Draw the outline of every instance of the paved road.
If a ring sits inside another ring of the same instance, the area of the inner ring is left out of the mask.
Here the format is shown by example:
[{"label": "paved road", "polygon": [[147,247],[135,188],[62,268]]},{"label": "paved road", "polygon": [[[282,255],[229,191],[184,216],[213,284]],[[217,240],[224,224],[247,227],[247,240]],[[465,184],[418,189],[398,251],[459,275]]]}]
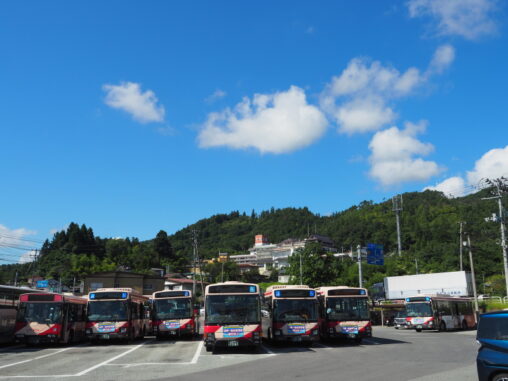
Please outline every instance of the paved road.
[{"label": "paved road", "polygon": [[474,331],[441,333],[431,332],[398,331],[392,328],[375,327],[375,338],[366,340],[362,345],[334,344],[317,344],[313,348],[295,347],[276,347],[264,346],[257,354],[244,350],[225,350],[211,354],[205,351],[201,341],[157,341],[149,338],[132,344],[112,344],[96,345],[84,344],[67,347],[29,348],[18,346],[0,349],[0,380],[38,379],[89,380],[97,381],[106,380],[161,380],[165,379],[220,381],[227,380],[256,381],[261,380],[292,381],[296,379],[317,381],[342,380],[395,380],[405,381],[476,380],[475,359],[477,348]]}]

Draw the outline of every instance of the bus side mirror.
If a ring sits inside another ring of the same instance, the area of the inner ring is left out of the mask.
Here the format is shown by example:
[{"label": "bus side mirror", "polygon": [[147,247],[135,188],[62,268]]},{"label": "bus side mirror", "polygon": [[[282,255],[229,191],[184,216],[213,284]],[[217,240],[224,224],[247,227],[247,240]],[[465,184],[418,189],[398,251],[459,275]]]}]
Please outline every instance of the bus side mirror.
[{"label": "bus side mirror", "polygon": [[267,318],[271,317],[270,316],[270,312],[267,310],[262,309],[261,311],[262,317]]}]

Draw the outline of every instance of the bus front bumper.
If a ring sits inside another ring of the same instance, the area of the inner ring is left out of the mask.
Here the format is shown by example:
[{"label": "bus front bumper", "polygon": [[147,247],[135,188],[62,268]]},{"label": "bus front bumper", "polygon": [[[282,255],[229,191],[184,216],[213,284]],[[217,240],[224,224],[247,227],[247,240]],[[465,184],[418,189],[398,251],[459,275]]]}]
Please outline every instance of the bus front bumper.
[{"label": "bus front bumper", "polygon": [[252,337],[247,338],[243,337],[235,338],[226,338],[216,339],[214,334],[210,333],[205,335],[204,340],[206,346],[219,347],[236,347],[257,346],[261,344],[261,337],[258,332],[254,332]]},{"label": "bus front bumper", "polygon": [[120,333],[114,332],[116,333],[86,333],[86,335],[87,339],[91,341],[110,340],[128,340],[129,338],[129,334],[127,333]]},{"label": "bus front bumper", "polygon": [[167,338],[185,336],[190,336],[194,335],[194,329],[192,328],[183,328],[172,330],[165,330],[157,329],[157,327],[154,327],[154,329],[153,334],[158,337],[165,337]]},{"label": "bus front bumper", "polygon": [[328,332],[325,333],[325,337],[332,339],[350,339],[357,340],[365,338],[369,338],[372,337],[372,330],[370,326],[363,329],[357,331],[347,332],[339,331],[334,328],[330,328]]},{"label": "bus front bumper", "polygon": [[53,343],[58,343],[59,339],[58,335],[16,335],[16,341],[20,342],[21,343],[32,345],[42,344]]},{"label": "bus front bumper", "polygon": [[319,341],[319,334],[316,334],[312,335],[274,335],[273,338],[275,342],[297,343],[310,343]]}]

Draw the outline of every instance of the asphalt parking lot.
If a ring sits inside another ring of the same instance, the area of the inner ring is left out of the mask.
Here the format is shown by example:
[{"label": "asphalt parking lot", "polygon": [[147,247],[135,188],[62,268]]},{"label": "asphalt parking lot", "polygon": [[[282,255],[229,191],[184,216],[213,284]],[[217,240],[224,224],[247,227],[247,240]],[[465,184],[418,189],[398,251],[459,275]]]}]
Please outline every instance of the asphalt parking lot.
[{"label": "asphalt parking lot", "polygon": [[446,380],[476,380],[475,358],[477,349],[474,331],[444,332],[416,332],[375,326],[374,337],[366,340],[360,345],[349,343],[319,343],[310,348],[295,346],[271,346],[265,343],[257,353],[246,349],[227,349],[210,353],[206,352],[201,340],[158,341],[150,337],[130,344],[110,343],[95,345],[85,343],[67,347],[28,347],[17,345],[0,349],[0,379],[59,379],[98,380],[158,380],[174,378],[180,380],[240,380],[244,381],[264,379],[287,380],[403,380],[433,381]]}]

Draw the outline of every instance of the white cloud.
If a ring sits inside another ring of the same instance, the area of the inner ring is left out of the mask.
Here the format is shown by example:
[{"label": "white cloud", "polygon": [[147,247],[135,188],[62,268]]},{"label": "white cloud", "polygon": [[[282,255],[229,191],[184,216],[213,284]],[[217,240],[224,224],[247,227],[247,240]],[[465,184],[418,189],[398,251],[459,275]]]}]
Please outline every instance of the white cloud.
[{"label": "white cloud", "polygon": [[22,254],[19,259],[17,263],[22,264],[32,262],[35,260],[36,256],[36,253],[33,249],[32,251],[28,251]]},{"label": "white cloud", "polygon": [[430,190],[439,191],[443,193],[449,197],[463,197],[466,193],[466,185],[464,180],[462,177],[454,176],[456,177],[451,177],[439,183],[434,186],[429,186],[424,188],[424,190]]},{"label": "white cloud", "polygon": [[136,120],[142,123],[157,122],[164,122],[165,110],[162,105],[157,105],[158,100],[153,91],[149,90],[142,92],[140,84],[131,82],[124,82],[119,85],[113,85],[109,84],[103,85],[103,89],[106,93],[105,103],[109,106],[113,108],[122,110],[130,114]]},{"label": "white cloud", "polygon": [[341,127],[341,132],[349,134],[358,133],[362,133],[377,130],[381,126],[391,123],[397,116],[395,112],[390,108],[386,106],[383,99],[379,97],[369,97],[361,99],[353,99],[352,101],[345,103],[340,107],[336,109],[333,115],[338,123]]},{"label": "white cloud", "polygon": [[471,171],[467,172],[467,183],[475,187],[483,178],[495,179],[503,176],[508,177],[508,144],[506,147],[502,148],[493,149],[484,154],[478,161],[476,161],[474,169]]},{"label": "white cloud", "polygon": [[429,66],[428,73],[430,74],[434,72],[437,73],[441,73],[451,65],[455,58],[455,51],[452,46],[447,44],[441,46],[437,49]]},{"label": "white cloud", "polygon": [[476,161],[473,171],[468,171],[465,179],[459,176],[449,178],[433,186],[426,187],[424,190],[428,189],[442,191],[446,195],[454,197],[460,197],[478,189],[482,179],[494,179],[508,176],[508,144],[506,147],[493,149],[484,154],[480,159]]},{"label": "white cloud", "polygon": [[415,92],[420,86],[428,81],[433,74],[442,73],[454,60],[454,48],[448,44],[437,49],[427,69],[423,72],[413,66],[403,72],[388,66],[384,66],[378,61],[372,62],[366,59],[356,58],[350,61],[348,65],[339,76],[334,77],[322,93],[320,99],[321,108],[337,123],[340,132],[349,134],[376,131],[394,121],[397,116],[390,103],[399,98],[408,96]]},{"label": "white cloud", "polygon": [[432,161],[426,161],[416,156],[425,156],[432,152],[435,148],[429,143],[422,143],[415,136],[425,131],[426,123],[423,121],[418,124],[406,123],[404,130],[399,130],[396,126],[376,133],[370,142],[369,147],[372,153],[369,159],[371,166],[369,175],[384,186],[389,186],[405,182],[420,181],[426,181],[430,178],[440,173],[442,169],[438,164]]},{"label": "white cloud", "polygon": [[208,103],[213,103],[213,102],[226,96],[227,94],[226,92],[220,89],[218,89],[204,100]]},{"label": "white cloud", "polygon": [[6,247],[23,245],[22,241],[24,237],[36,234],[36,232],[24,228],[14,229],[10,229],[5,226],[0,224],[0,247]]},{"label": "white cloud", "polygon": [[327,124],[326,118],[318,108],[307,103],[304,91],[298,87],[292,85],[288,91],[271,94],[255,94],[252,100],[245,98],[232,110],[228,108],[222,111],[209,114],[198,137],[200,147],[209,147],[226,146],[236,149],[254,148],[263,153],[273,153],[277,154],[290,152],[308,145],[320,138],[325,132]]},{"label": "white cloud", "polygon": [[411,0],[407,3],[410,17],[414,18],[419,17],[430,17],[432,21],[431,28],[439,35],[459,36],[471,40],[475,40],[483,36],[495,33],[496,29],[496,24],[492,17],[492,15],[497,8],[495,0]]}]

